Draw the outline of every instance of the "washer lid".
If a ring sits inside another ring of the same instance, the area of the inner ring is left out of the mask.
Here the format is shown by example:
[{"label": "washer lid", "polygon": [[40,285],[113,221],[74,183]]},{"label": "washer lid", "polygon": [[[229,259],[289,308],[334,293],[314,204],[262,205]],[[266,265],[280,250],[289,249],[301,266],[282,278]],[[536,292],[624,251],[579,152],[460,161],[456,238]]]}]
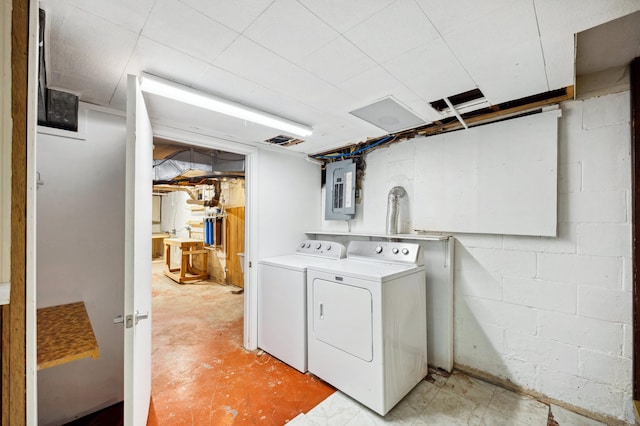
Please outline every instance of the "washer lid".
[{"label": "washer lid", "polygon": [[309,265],[308,270],[312,270],[335,275],[357,278],[371,281],[384,282],[408,275],[416,272],[425,270],[423,266],[379,262],[347,258],[347,259],[338,260],[328,265]]},{"label": "washer lid", "polygon": [[261,265],[264,265],[283,268],[305,272],[308,266],[313,265],[329,267],[339,261],[336,259],[319,257],[308,255],[293,254],[289,255],[285,255],[262,259],[257,262]]}]

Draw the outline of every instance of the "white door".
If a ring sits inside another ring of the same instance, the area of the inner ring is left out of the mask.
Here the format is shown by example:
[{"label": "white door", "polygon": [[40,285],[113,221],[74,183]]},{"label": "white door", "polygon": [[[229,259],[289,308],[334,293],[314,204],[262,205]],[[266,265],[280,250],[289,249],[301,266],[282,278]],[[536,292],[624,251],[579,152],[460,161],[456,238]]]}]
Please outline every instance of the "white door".
[{"label": "white door", "polygon": [[146,108],[137,77],[129,74],[127,82],[127,116],[125,238],[125,339],[124,350],[125,362],[124,424],[128,426],[146,425],[150,401],[151,383],[151,273],[152,179],[152,131]]}]

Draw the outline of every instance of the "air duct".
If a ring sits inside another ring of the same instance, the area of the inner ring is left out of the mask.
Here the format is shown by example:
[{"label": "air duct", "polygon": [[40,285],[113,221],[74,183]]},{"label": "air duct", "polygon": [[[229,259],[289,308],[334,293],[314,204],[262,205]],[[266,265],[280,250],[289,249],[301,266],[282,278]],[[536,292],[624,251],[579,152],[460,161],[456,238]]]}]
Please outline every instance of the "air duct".
[{"label": "air duct", "polygon": [[387,213],[386,224],[386,234],[389,235],[398,234],[399,223],[398,219],[399,213],[399,199],[405,196],[406,192],[404,188],[399,186],[394,186],[390,191],[388,195]]}]

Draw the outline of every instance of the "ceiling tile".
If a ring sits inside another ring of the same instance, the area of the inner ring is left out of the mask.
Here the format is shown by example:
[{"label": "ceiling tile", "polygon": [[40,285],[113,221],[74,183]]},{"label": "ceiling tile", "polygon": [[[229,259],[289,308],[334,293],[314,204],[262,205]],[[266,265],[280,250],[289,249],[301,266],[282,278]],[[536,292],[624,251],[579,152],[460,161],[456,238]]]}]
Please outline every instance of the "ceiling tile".
[{"label": "ceiling tile", "polygon": [[[111,0],[107,1],[101,0],[68,0],[68,3],[73,5],[92,14],[99,16],[112,23],[139,34],[153,6],[155,0],[138,0],[134,1],[128,0]],[[41,5],[51,3],[50,0],[45,2],[40,2]]]},{"label": "ceiling tile", "polygon": [[413,0],[399,0],[382,10],[347,32],[345,36],[368,55],[378,62],[383,62],[388,60],[438,37],[438,33],[424,14]]},{"label": "ceiling tile", "polygon": [[353,101],[350,97],[344,94],[334,86],[316,77],[312,74],[242,36],[235,41],[216,61],[214,65],[240,76],[305,103],[313,104],[320,108],[329,107],[335,107]]},{"label": "ceiling tile", "polygon": [[490,63],[493,56],[499,55],[504,56],[504,50],[532,39],[539,37],[534,6],[529,0],[514,0],[509,7],[503,7],[489,14],[480,16],[475,20],[446,34],[443,38],[456,56],[464,63],[463,58],[471,56],[485,64]]},{"label": "ceiling tile", "polygon": [[301,3],[326,23],[337,31],[343,33],[366,19],[395,1],[396,0],[352,0],[348,1],[340,0],[300,0]]},{"label": "ceiling tile", "polygon": [[473,0],[458,0],[454,1],[446,0],[415,0],[440,34],[446,34],[452,31],[466,27],[467,25],[483,16],[490,14],[502,8],[509,6],[513,4],[513,0],[487,0],[483,1]]},{"label": "ceiling tile", "polygon": [[364,102],[375,100],[390,95],[396,87],[401,86],[400,82],[381,66],[376,66],[337,85],[341,89],[348,93],[352,96]]},{"label": "ceiling tile", "polygon": [[542,36],[540,41],[543,49],[545,67],[549,86],[549,90],[553,90],[569,86],[574,84],[574,70],[575,44],[573,34],[561,33],[557,33],[547,36]]},{"label": "ceiling tile", "polygon": [[568,33],[573,34],[640,10],[640,2],[636,0],[565,0],[561,1],[553,0],[534,0],[541,35],[544,36],[556,32]]},{"label": "ceiling tile", "polygon": [[[91,96],[91,102],[107,104],[110,97],[102,98],[109,90],[113,93],[136,43],[137,34],[110,23],[101,18],[72,6],[59,15],[53,12],[49,37],[49,49],[56,54],[50,54],[47,66],[49,86],[69,90],[80,95],[80,99],[90,101],[83,96]],[[98,91],[91,86],[95,85],[102,86]]]},{"label": "ceiling tile", "polygon": [[274,0],[235,0],[231,1],[225,0],[180,0],[181,2],[190,6],[198,10],[214,20],[240,33],[244,31]]},{"label": "ceiling tile", "polygon": [[492,57],[491,60],[474,67],[470,71],[483,94],[492,105],[547,91],[549,90],[539,40],[534,40],[514,46],[509,49],[502,51],[500,55]]},{"label": "ceiling tile", "polygon": [[331,116],[289,97],[212,65],[207,70],[203,76],[194,83],[193,87],[215,95],[295,121],[305,124],[313,123],[322,120],[332,120]]},{"label": "ceiling tile", "polygon": [[316,75],[324,80],[333,84],[338,84],[350,78],[376,66],[377,64],[348,41],[342,37],[338,37],[328,44],[300,60],[298,64],[310,72]]},{"label": "ceiling tile", "polygon": [[276,0],[269,8],[244,31],[243,35],[274,52],[292,61],[296,61],[325,45],[337,37],[339,34],[295,0]]},{"label": "ceiling tile", "polygon": [[475,84],[441,38],[439,38],[410,51],[383,64],[383,67],[423,99],[429,102],[477,88]]},{"label": "ceiling tile", "polygon": [[191,82],[200,79],[208,69],[209,64],[152,40],[142,37],[140,37],[130,61],[122,75],[116,92],[110,104],[115,107],[122,108],[126,103],[126,74],[131,74],[138,75],[142,72],[146,72],[159,77],[187,85]]},{"label": "ceiling tile", "polygon": [[224,49],[228,47],[238,35],[238,33],[216,22],[199,12],[175,0],[156,0],[156,3],[142,31],[143,36],[208,62],[213,61]]}]

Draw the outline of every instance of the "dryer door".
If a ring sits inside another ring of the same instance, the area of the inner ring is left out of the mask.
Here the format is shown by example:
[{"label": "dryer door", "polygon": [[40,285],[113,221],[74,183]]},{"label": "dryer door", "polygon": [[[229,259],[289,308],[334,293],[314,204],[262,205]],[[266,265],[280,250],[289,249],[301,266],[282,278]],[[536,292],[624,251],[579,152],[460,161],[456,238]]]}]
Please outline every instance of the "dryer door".
[{"label": "dryer door", "polygon": [[368,362],[373,359],[372,323],[372,296],[370,290],[316,278],[312,282],[313,300],[313,329],[316,339]]}]

